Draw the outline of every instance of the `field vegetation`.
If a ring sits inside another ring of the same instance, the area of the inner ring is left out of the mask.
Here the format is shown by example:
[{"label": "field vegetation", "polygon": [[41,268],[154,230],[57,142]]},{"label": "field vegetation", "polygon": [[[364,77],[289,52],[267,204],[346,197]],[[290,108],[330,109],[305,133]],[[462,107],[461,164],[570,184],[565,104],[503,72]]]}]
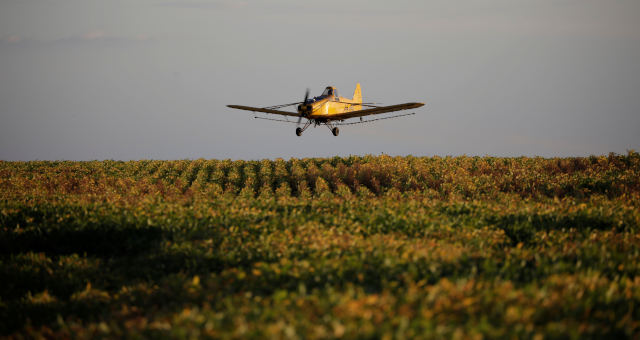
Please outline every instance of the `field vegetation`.
[{"label": "field vegetation", "polygon": [[631,151],[626,155],[595,156],[584,158],[402,157],[377,156],[251,161],[226,160],[47,162],[0,162],[0,334],[14,338],[52,338],[202,338],[537,338],[638,338],[640,334],[640,154]]}]

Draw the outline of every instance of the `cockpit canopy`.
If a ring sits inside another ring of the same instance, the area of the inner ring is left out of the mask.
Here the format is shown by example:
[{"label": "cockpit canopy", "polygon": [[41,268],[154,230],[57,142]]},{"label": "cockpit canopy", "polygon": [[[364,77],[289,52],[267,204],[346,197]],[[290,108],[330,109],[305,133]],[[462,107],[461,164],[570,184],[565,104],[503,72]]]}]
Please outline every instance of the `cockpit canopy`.
[{"label": "cockpit canopy", "polygon": [[326,88],[322,94],[323,97],[334,95],[336,97],[338,97],[338,94],[337,89],[331,86],[330,86]]},{"label": "cockpit canopy", "polygon": [[331,86],[328,86],[323,92],[320,96],[318,96],[308,99],[306,103],[313,103],[317,101],[321,100],[333,95],[335,100],[338,100],[338,93],[336,88]]}]

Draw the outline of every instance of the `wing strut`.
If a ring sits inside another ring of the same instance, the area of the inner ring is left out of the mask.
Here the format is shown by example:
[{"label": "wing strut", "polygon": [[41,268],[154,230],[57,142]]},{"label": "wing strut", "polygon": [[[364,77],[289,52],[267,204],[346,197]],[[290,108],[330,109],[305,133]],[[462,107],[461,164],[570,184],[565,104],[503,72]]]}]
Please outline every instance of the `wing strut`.
[{"label": "wing strut", "polygon": [[380,118],[366,120],[354,122],[344,123],[336,123],[332,125],[352,125],[366,123],[382,120],[383,120],[402,117],[404,116],[415,115],[415,112],[411,113],[409,113]]},{"label": "wing strut", "polygon": [[[404,116],[415,115],[415,112],[411,112],[413,113],[409,113],[380,118],[364,120],[362,121],[343,123],[334,123],[331,125],[352,125],[372,122],[376,121],[389,119],[402,117]],[[292,121],[281,119],[277,119],[264,117],[254,116],[255,119],[269,120],[271,121],[284,122],[298,124],[294,121]]]}]

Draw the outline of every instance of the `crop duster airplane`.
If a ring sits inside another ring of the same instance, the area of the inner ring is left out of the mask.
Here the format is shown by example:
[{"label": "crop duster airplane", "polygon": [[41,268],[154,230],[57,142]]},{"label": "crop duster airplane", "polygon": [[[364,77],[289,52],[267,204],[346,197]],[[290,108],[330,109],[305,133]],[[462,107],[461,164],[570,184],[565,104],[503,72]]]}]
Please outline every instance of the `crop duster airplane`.
[{"label": "crop duster airplane", "polygon": [[[338,136],[339,132],[337,125],[349,125],[409,115],[414,113],[398,115],[389,117],[367,120],[363,121],[362,117],[372,115],[417,108],[425,104],[415,102],[385,106],[377,106],[372,103],[363,103],[360,85],[358,82],[355,89],[354,94],[352,99],[344,98],[339,96],[336,88],[332,86],[328,86],[320,96],[309,98],[309,89],[306,90],[304,101],[261,108],[238,105],[227,105],[231,108],[286,116],[297,117],[297,122],[296,135],[301,136],[304,131],[311,125],[325,125],[330,129],[334,136]],[[281,109],[286,107],[298,105],[297,112],[282,111]],[[344,123],[344,121],[351,118],[360,118],[359,122]],[[257,117],[256,118],[288,122],[292,123],[292,121]],[[303,118],[307,120],[301,128],[300,124]]]}]

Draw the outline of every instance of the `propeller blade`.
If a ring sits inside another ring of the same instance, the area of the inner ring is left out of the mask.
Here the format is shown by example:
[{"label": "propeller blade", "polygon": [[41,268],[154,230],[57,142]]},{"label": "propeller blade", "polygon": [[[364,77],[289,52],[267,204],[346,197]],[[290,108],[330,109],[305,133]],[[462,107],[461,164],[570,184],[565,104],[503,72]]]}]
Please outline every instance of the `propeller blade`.
[{"label": "propeller blade", "polygon": [[302,117],[302,115],[300,115],[297,123],[298,127],[300,125]]},{"label": "propeller blade", "polygon": [[307,101],[309,96],[310,90],[311,89],[307,88],[305,94],[304,101],[302,102],[306,104],[306,100]]}]

